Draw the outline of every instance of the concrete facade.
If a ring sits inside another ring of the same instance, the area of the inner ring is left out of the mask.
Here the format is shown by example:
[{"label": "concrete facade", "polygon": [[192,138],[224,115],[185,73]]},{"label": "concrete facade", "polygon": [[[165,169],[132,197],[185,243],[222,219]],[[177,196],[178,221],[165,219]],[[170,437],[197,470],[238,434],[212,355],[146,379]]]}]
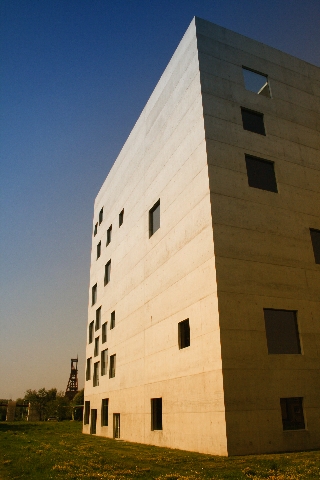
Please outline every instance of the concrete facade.
[{"label": "concrete facade", "polygon": [[[88,316],[87,360],[91,358],[91,371],[85,383],[85,401],[90,403],[90,414],[83,428],[83,432],[114,437],[114,414],[120,414],[120,438],[130,441],[221,455],[245,454],[318,448],[320,444],[320,265],[315,262],[309,229],[320,230],[320,68],[201,19],[194,18],[113,166],[95,201],[94,214],[95,233],[92,244]],[[269,355],[263,309],[296,311],[301,353]],[[273,162],[278,192],[248,186],[245,154]],[[284,430],[279,399],[302,398],[305,428]],[[245,89],[243,67],[267,76],[271,98]],[[240,107],[263,114],[265,136],[244,130]],[[151,399],[162,398],[162,429],[151,430]],[[190,346],[179,349],[178,323],[188,318],[190,327]],[[150,211],[160,199],[160,228],[150,236]],[[108,349],[107,371],[101,376],[101,352]],[[89,331],[100,307],[101,319],[90,340]],[[108,420],[102,420],[102,399],[108,399]],[[115,357],[115,377],[109,378],[110,358]],[[98,361],[99,381],[93,381],[94,364]],[[107,339],[102,344],[102,325],[106,322]],[[105,286],[105,267],[110,260],[111,266]],[[92,305],[92,288],[97,285],[96,302]],[[110,329],[111,312],[115,312],[115,327]],[[107,246],[107,232],[111,225],[111,240]],[[119,215],[123,210],[123,223],[119,227]],[[91,423],[96,414],[95,429]]]}]

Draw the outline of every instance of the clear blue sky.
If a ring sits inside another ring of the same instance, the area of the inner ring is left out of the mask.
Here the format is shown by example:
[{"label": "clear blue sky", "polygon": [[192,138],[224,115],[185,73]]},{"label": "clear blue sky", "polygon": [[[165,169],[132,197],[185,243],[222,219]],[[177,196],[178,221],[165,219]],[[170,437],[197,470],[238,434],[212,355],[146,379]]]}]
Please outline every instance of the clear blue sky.
[{"label": "clear blue sky", "polygon": [[195,15],[223,26],[320,66],[320,0],[169,0],[1,0],[1,158],[1,243],[0,398],[15,398],[23,395],[27,388],[55,387],[65,389],[68,381],[70,358],[79,354],[80,386],[83,386],[93,202],[109,170],[185,31]]}]

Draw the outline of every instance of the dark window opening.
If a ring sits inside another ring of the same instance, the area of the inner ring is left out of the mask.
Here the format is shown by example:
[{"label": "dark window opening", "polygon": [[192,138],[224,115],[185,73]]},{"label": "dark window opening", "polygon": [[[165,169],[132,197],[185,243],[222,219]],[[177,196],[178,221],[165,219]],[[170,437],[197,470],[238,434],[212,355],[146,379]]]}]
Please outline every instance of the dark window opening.
[{"label": "dark window opening", "polygon": [[98,235],[97,234],[98,228],[98,223],[96,223],[94,227],[94,236]]},{"label": "dark window opening", "polygon": [[91,412],[91,421],[90,430],[90,434],[96,434],[96,430],[97,414],[97,409],[92,409]]},{"label": "dark window opening", "polygon": [[185,320],[178,323],[178,337],[179,349],[182,349],[190,346],[190,331],[189,318]]},{"label": "dark window opening", "polygon": [[246,90],[248,90],[263,96],[267,97],[271,97],[269,84],[267,75],[255,71],[247,68],[246,67],[242,67],[243,76]]},{"label": "dark window opening", "polygon": [[97,245],[97,260],[101,255],[101,240]]},{"label": "dark window opening", "polygon": [[115,328],[115,311],[114,311],[110,313],[112,314],[111,315],[110,328],[111,329]]},{"label": "dark window opening", "polygon": [[314,254],[315,259],[315,263],[320,264],[320,230],[312,229],[310,229],[310,232],[311,238]]},{"label": "dark window opening", "polygon": [[97,284],[95,284],[92,288],[92,305],[94,305],[96,303],[97,299]]},{"label": "dark window opening", "polygon": [[291,398],[280,398],[280,403],[282,416],[283,430],[292,430],[305,429],[305,424],[303,412],[303,397],[293,397]]},{"label": "dark window opening", "polygon": [[93,386],[99,386],[99,366],[100,362],[96,362],[95,364],[94,362],[94,367],[93,382]]},{"label": "dark window opening", "polygon": [[107,322],[105,322],[102,326],[102,343],[105,343],[107,340]]},{"label": "dark window opening", "polygon": [[94,321],[92,321],[89,325],[89,338],[88,342],[89,344],[93,342],[93,337],[94,325]]},{"label": "dark window opening", "polygon": [[94,356],[97,356],[99,353],[99,337],[98,337],[96,338],[95,339],[94,352]]},{"label": "dark window opening", "polygon": [[114,413],[113,416],[113,437],[116,438],[120,438],[120,414],[118,413]]},{"label": "dark window opening", "polygon": [[110,361],[109,374],[109,378],[113,378],[115,377],[116,361],[116,354],[110,356]]},{"label": "dark window opening", "polygon": [[151,237],[160,227],[160,198],[150,210],[149,213],[149,237]]},{"label": "dark window opening", "polygon": [[90,380],[91,378],[91,363],[92,359],[91,357],[87,359],[86,368],[86,380]]},{"label": "dark window opening", "polygon": [[112,229],[112,225],[108,228],[107,233],[107,238],[106,245],[109,245],[111,241]]},{"label": "dark window opening", "polygon": [[277,193],[278,192],[274,168],[274,163],[270,161],[248,155],[245,155],[247,173],[248,181],[249,186],[252,187]]},{"label": "dark window opening", "polygon": [[261,135],[265,135],[265,130],[264,125],[263,114],[258,112],[253,111],[243,108],[241,108],[242,120],[244,129]]},{"label": "dark window opening", "polygon": [[100,330],[101,322],[101,307],[99,307],[96,311],[95,329],[96,332],[99,328]]},{"label": "dark window opening", "polygon": [[108,406],[109,400],[108,398],[106,399],[102,399],[101,408],[101,426],[108,426]]},{"label": "dark window opening", "polygon": [[84,410],[84,424],[89,424],[90,414],[90,401],[85,401],[84,404],[85,405]]},{"label": "dark window opening", "polygon": [[104,283],[105,287],[110,281],[111,275],[111,260],[109,260],[105,266],[105,270]]},{"label": "dark window opening", "polygon": [[120,212],[119,217],[119,227],[123,224],[124,216],[124,209]]},{"label": "dark window opening", "polygon": [[99,213],[99,225],[102,223],[103,219],[103,208],[102,208]]},{"label": "dark window opening", "polygon": [[108,355],[108,349],[106,349],[101,352],[101,376],[103,376],[107,374]]},{"label": "dark window opening", "polygon": [[151,400],[151,430],[162,430],[162,398],[154,398],[152,399]]},{"label": "dark window opening", "polygon": [[264,314],[268,351],[269,354],[301,354],[300,342],[297,321],[296,311],[268,309],[264,309]]}]

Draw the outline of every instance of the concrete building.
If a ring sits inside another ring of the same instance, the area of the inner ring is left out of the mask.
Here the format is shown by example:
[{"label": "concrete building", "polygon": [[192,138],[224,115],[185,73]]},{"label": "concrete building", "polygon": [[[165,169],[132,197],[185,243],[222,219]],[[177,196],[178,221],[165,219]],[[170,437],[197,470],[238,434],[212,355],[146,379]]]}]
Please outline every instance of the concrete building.
[{"label": "concrete building", "polygon": [[320,69],[296,58],[196,17],[191,23],[114,164],[95,201],[90,280],[84,432],[131,441],[219,455],[231,455],[319,448],[320,441]]}]

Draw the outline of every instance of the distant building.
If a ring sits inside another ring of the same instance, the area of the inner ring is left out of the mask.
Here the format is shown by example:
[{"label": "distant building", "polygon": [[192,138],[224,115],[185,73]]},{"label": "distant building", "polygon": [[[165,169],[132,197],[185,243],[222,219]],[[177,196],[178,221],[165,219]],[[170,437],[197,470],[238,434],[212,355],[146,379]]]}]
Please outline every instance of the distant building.
[{"label": "distant building", "polygon": [[199,18],[194,18],[113,166],[95,201],[91,263],[85,394],[84,432],[131,441],[220,455],[248,454],[318,448],[320,443],[320,69],[296,58]]}]

